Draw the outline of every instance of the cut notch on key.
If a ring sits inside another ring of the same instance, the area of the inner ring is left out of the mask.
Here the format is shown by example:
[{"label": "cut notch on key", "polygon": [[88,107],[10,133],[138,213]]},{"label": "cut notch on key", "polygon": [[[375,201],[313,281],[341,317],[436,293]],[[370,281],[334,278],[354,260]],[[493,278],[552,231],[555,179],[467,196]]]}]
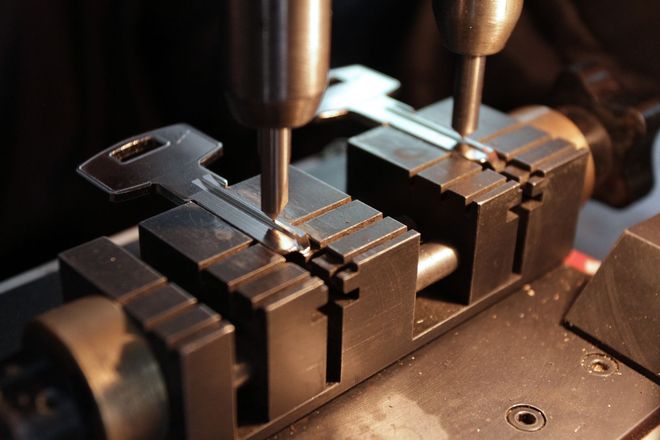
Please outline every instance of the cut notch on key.
[{"label": "cut notch on key", "polygon": [[196,179],[192,182],[201,189],[209,192],[256,219],[265,224],[270,228],[286,235],[295,240],[301,247],[300,251],[304,253],[310,246],[310,242],[307,233],[294,226],[272,219],[259,210],[239,198],[240,197],[227,189],[227,180],[210,174],[206,174],[200,179]]}]

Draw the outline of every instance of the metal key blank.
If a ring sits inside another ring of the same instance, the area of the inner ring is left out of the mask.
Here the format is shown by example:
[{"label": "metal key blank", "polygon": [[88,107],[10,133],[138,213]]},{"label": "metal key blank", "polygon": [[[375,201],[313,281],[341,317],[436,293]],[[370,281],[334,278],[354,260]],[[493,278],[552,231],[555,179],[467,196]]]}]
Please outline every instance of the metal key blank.
[{"label": "metal key blank", "polygon": [[387,125],[423,140],[435,146],[448,151],[454,150],[457,145],[461,146],[460,152],[467,158],[479,162],[484,162],[497,160],[496,154],[492,148],[473,139],[463,137],[452,129],[433,122],[419,116],[412,107],[389,96],[400,87],[400,83],[395,79],[361,65],[352,65],[331,70],[329,74],[330,84],[325,93],[317,113],[317,118],[326,119],[350,113],[355,113],[380,124]]},{"label": "metal key blank", "polygon": [[222,144],[185,124],[176,124],[139,135],[119,143],[103,151],[79,166],[78,172],[93,184],[108,193],[112,201],[120,201],[135,198],[155,191],[176,203],[194,202],[276,252],[283,254],[298,252],[305,254],[310,252],[310,243],[307,234],[295,227],[270,218],[251,205],[245,202],[229,188],[226,180],[203,167],[222,154]]}]

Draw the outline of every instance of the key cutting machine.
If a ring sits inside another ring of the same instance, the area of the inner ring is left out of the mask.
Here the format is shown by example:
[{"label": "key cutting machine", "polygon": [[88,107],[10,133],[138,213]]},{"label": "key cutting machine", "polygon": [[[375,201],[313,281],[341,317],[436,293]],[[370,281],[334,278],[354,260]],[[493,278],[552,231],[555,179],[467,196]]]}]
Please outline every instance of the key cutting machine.
[{"label": "key cutting machine", "polygon": [[[7,343],[0,373],[0,437],[14,439],[104,438],[108,439],[407,438],[638,438],[658,429],[660,354],[660,215],[627,230],[593,277],[563,263],[572,250],[580,206],[591,196],[620,207],[640,197],[652,187],[651,144],[660,120],[660,101],[648,94],[641,97],[626,89],[607,68],[591,63],[570,67],[557,83],[553,107],[536,106],[505,113],[480,104],[486,57],[502,50],[523,9],[522,0],[435,0],[432,7],[446,47],[457,56],[454,97],[417,110],[391,97],[399,81],[359,64],[329,69],[331,0],[232,0],[228,3],[231,37],[227,98],[237,121],[258,130],[262,175],[232,183],[206,167],[224,151],[221,143],[185,123],[163,127],[120,142],[83,163],[77,171],[116,202],[157,193],[173,206],[120,236],[98,238],[65,251],[38,276],[4,285],[0,300],[19,317],[1,324],[23,335]],[[345,187],[336,188],[290,163],[291,129],[321,119],[328,125],[343,115],[370,125],[346,141]]]}]

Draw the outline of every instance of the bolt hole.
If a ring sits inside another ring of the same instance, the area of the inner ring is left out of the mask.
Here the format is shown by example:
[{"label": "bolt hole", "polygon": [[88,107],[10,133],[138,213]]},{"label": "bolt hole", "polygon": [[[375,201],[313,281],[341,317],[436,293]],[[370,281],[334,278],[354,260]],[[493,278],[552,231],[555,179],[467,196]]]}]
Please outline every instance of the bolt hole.
[{"label": "bolt hole", "polygon": [[545,414],[539,408],[529,405],[520,404],[509,408],[506,414],[506,419],[509,424],[520,431],[529,432],[537,431],[543,428],[547,422]]},{"label": "bolt hole", "polygon": [[522,423],[526,425],[532,425],[536,423],[537,419],[535,415],[531,413],[527,412],[522,412],[517,414],[517,420]]}]

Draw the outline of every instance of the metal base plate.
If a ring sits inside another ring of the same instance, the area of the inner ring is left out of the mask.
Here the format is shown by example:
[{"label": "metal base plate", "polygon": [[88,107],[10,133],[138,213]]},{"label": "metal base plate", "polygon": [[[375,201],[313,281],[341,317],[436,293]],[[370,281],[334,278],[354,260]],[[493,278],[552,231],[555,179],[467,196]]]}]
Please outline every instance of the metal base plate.
[{"label": "metal base plate", "polygon": [[568,438],[579,439],[639,437],[659,423],[660,387],[627,366],[605,355],[597,348],[561,326],[561,318],[586,279],[584,275],[565,267],[560,267],[442,336],[284,430],[272,438],[355,438],[439,439],[458,438]]}]

